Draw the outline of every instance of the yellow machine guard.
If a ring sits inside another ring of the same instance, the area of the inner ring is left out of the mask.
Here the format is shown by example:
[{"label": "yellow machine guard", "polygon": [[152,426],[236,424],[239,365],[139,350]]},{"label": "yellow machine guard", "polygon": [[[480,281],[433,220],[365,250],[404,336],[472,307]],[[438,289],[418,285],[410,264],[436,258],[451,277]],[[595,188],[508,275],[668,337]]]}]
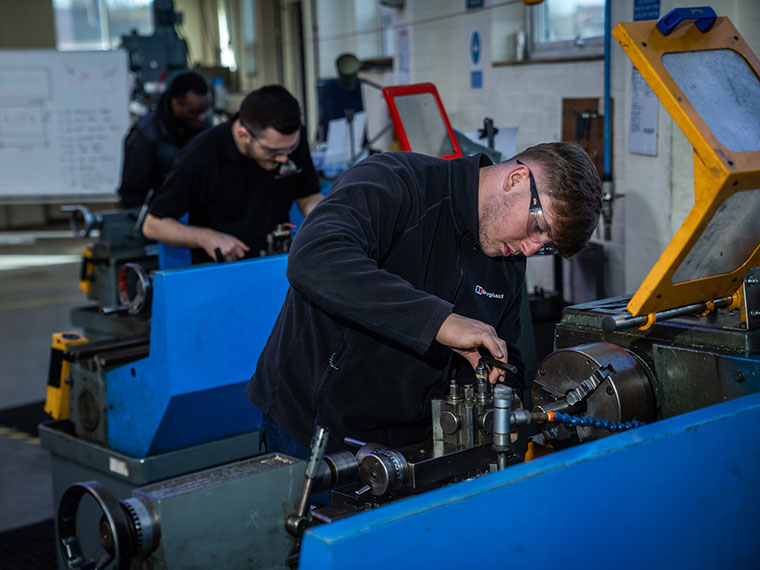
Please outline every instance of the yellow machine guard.
[{"label": "yellow machine guard", "polygon": [[69,364],[63,357],[63,351],[72,346],[87,343],[88,339],[76,331],[53,332],[51,356],[49,368],[47,392],[44,411],[56,420],[69,419]]},{"label": "yellow machine guard", "polygon": [[695,204],[682,225],[628,304],[627,309],[634,317],[732,295],[740,286],[748,270],[760,264],[760,117],[760,83],[759,76],[760,62],[728,18],[719,17],[708,31],[703,34],[692,22],[684,21],[668,35],[663,35],[656,26],[656,21],[643,21],[618,24],[613,31],[614,36],[694,148]]}]

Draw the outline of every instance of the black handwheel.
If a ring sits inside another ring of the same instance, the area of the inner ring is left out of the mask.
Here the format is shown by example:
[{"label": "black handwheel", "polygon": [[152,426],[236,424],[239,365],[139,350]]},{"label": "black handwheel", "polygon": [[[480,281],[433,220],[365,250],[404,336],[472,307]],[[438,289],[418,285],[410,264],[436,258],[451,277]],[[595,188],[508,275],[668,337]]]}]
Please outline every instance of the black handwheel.
[{"label": "black handwheel", "polygon": [[[115,570],[129,570],[132,557],[132,540],[129,522],[119,501],[101,484],[95,481],[76,483],[67,488],[60,499],[57,518],[58,534],[62,557],[68,570],[95,570],[105,568],[113,562]],[[82,553],[77,534],[76,521],[80,501],[87,493],[94,498],[103,514],[98,531],[101,546],[92,557],[87,557]]]}]

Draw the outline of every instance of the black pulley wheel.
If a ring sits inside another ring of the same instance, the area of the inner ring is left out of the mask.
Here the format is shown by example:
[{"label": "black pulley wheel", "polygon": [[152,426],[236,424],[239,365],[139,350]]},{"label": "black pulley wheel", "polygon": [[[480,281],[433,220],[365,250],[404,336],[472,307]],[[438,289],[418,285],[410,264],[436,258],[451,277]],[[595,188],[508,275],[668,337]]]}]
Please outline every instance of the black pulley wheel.
[{"label": "black pulley wheel", "polygon": [[[72,570],[98,570],[110,566],[115,570],[129,570],[132,557],[132,542],[129,522],[120,504],[103,485],[95,481],[76,483],[67,488],[60,499],[57,517],[57,528],[62,557],[67,569]],[[101,546],[91,557],[87,557],[82,553],[76,528],[77,514],[81,500],[86,494],[94,498],[103,514],[98,530]]]}]

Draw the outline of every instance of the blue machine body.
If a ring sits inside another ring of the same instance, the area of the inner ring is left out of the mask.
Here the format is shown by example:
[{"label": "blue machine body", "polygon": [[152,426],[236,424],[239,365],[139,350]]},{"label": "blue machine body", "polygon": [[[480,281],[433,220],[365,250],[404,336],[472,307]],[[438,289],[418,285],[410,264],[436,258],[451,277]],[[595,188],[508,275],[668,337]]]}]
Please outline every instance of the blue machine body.
[{"label": "blue machine body", "polygon": [[551,564],[564,568],[680,568],[701,569],[758,567],[760,554],[756,516],[760,511],[760,451],[755,436],[760,420],[760,394],[754,394],[597,440],[491,474],[403,500],[329,524],[311,528],[303,539],[299,569],[305,570],[363,568],[512,568]]},{"label": "blue machine body", "polygon": [[285,271],[288,256],[279,255],[231,263],[211,264],[155,272],[153,279],[152,313],[149,356],[106,372],[107,425],[108,445],[113,450],[135,457],[143,457],[254,430],[261,425],[261,413],[247,398],[244,391],[278,314],[288,287]]}]

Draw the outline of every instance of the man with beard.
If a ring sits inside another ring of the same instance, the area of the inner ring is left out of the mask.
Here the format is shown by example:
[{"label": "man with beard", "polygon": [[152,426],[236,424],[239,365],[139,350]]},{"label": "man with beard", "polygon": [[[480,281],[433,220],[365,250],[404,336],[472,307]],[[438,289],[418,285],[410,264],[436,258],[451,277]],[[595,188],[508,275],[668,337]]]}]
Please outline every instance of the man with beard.
[{"label": "man with beard", "polygon": [[[239,111],[231,120],[210,129],[195,139],[184,149],[152,203],[143,225],[143,232],[146,237],[176,247],[190,248],[193,262],[228,261],[257,256],[266,246],[266,237],[277,225],[288,221],[288,213],[294,201],[305,216],[322,198],[301,120],[299,104],[286,89],[278,85],[269,85],[251,92],[242,102]],[[187,212],[189,216],[187,226],[177,220]]]},{"label": "man with beard", "polygon": [[574,255],[586,245],[598,221],[602,203],[601,183],[592,160],[574,143],[545,143],[530,148],[495,166],[483,154],[449,160],[411,153],[385,153],[367,158],[343,174],[331,188],[331,192],[301,226],[290,251],[287,272],[290,285],[283,307],[247,389],[248,398],[264,413],[262,428],[267,449],[306,458],[310,439],[316,424],[330,428],[329,451],[341,449],[344,436],[398,448],[431,438],[431,399],[446,395],[451,378],[462,379],[476,367],[483,351],[512,366],[513,373],[493,366],[488,380],[504,382],[522,395],[524,367],[517,343],[520,330],[519,313],[527,257],[551,245],[563,256]]}]

